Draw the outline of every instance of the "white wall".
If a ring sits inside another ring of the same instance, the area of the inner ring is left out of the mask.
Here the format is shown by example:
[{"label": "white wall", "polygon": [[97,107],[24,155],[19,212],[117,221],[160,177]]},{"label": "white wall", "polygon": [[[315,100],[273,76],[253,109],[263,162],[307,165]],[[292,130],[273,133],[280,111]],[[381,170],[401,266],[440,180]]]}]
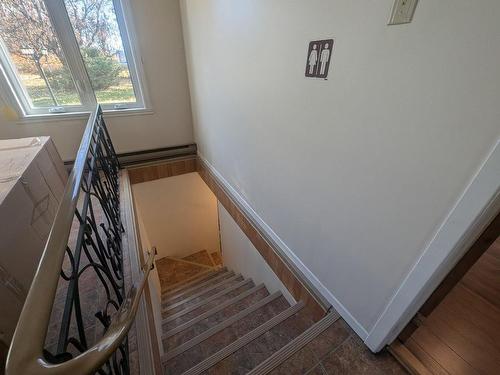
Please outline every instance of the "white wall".
[{"label": "white wall", "polygon": [[142,219],[147,236],[151,244],[157,247],[158,253],[157,259],[167,256],[183,257],[205,249],[211,252],[220,250],[217,214],[217,201],[212,192],[197,173],[191,173],[160,179],[132,185],[134,200],[138,213]]},{"label": "white wall", "polygon": [[[413,24],[386,27],[393,1],[313,0],[182,0],[181,4],[190,82],[196,141],[202,154],[240,194],[354,318],[359,333],[365,336],[369,332],[500,136],[500,48],[500,2],[493,0],[474,1],[464,0],[419,1]],[[330,37],[336,38],[329,81],[305,79],[304,72],[308,41]]]},{"label": "white wall", "polygon": [[[130,0],[139,48],[138,52],[144,66],[146,82],[154,113],[149,115],[111,117],[106,120],[117,152],[126,152],[193,143],[193,136],[191,114],[179,4],[178,0],[148,0],[134,1]],[[63,160],[73,160],[77,150],[87,120],[83,118],[71,121],[48,121],[25,123],[10,121],[0,111],[0,139],[45,135],[52,136]]]},{"label": "white wall", "polygon": [[238,225],[223,206],[218,203],[221,242],[223,262],[227,268],[237,273],[241,273],[245,278],[252,278],[256,285],[264,283],[270,293],[281,291],[285,297],[291,304],[296,303],[293,297],[284,285],[279,279]]}]

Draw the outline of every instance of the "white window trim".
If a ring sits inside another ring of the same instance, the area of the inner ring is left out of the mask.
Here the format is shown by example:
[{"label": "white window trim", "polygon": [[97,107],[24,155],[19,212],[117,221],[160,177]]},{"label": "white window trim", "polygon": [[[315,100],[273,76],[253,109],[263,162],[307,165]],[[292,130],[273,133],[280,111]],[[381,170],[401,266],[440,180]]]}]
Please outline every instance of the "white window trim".
[{"label": "white window trim", "polygon": [[[89,110],[84,112],[53,113],[52,114],[38,115],[27,115],[13,122],[17,125],[31,125],[39,123],[46,123],[50,120],[50,123],[65,122],[84,120],[86,121],[91,113]],[[137,108],[135,109],[109,110],[103,110],[106,118],[121,117],[155,115],[154,111],[150,109]]]},{"label": "white window trim", "polygon": [[[124,50],[131,75],[131,79],[134,87],[136,90],[135,92],[138,104],[140,97],[141,104],[129,109],[135,108],[150,109],[150,102],[148,94],[147,96],[146,81],[142,59],[137,57],[141,56],[139,48],[139,44],[136,38],[137,34],[134,26],[135,24],[132,15],[131,5],[129,0],[113,0],[117,22],[122,39],[129,42],[123,44]],[[104,105],[102,109],[106,110],[107,109]]]},{"label": "white window trim", "polygon": [[[20,114],[21,123],[27,122],[40,121],[47,119],[76,119],[86,115],[95,108],[97,101],[88,76],[74,33],[67,33],[68,28],[73,31],[63,0],[44,0],[52,26],[60,44],[74,80],[82,104],[74,106],[64,106],[64,111],[60,113],[51,113],[50,108],[32,108],[29,100],[29,96],[24,87],[20,84],[16,69],[12,64],[9,53],[3,43],[0,43],[0,95],[2,100]],[[131,13],[131,6],[129,0],[112,0],[128,66],[136,98],[136,103],[123,103],[101,104],[103,111],[113,116],[119,116],[133,114],[153,114],[150,104],[142,60],[137,58],[139,51],[138,44],[135,38],[134,24]]]}]

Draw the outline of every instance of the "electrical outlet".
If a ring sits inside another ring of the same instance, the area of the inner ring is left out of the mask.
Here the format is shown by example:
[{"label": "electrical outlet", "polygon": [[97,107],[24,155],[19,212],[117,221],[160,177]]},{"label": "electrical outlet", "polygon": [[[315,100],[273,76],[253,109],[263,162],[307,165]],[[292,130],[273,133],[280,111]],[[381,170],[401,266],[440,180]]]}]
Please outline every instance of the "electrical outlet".
[{"label": "electrical outlet", "polygon": [[395,0],[393,7],[391,16],[388,25],[394,25],[407,23],[411,22],[415,11],[418,0]]}]

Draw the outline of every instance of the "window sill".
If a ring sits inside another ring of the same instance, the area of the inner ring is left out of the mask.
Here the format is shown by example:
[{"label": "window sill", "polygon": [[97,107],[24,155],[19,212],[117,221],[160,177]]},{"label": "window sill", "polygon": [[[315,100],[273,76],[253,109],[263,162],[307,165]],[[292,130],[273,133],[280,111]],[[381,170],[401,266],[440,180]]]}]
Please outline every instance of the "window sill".
[{"label": "window sill", "polygon": [[[33,115],[28,115],[16,120],[16,124],[31,124],[51,122],[71,121],[76,120],[88,119],[90,112],[86,111],[81,112],[77,112],[53,114]],[[134,108],[132,109],[110,110],[103,110],[104,116],[106,118],[132,116],[147,115],[151,115],[155,113],[152,109],[140,108]]]}]

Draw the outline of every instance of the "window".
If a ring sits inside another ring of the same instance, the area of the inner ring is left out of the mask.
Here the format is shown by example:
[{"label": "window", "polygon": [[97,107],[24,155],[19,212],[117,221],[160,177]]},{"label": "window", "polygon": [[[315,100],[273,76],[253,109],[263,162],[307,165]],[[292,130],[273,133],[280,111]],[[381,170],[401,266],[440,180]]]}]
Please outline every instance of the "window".
[{"label": "window", "polygon": [[3,85],[9,88],[14,100],[21,108],[25,115],[35,115],[52,113],[79,112],[91,109],[98,103],[106,110],[116,110],[138,108],[144,108],[143,92],[134,54],[128,35],[121,0],[1,0],[0,5],[0,57]]}]

